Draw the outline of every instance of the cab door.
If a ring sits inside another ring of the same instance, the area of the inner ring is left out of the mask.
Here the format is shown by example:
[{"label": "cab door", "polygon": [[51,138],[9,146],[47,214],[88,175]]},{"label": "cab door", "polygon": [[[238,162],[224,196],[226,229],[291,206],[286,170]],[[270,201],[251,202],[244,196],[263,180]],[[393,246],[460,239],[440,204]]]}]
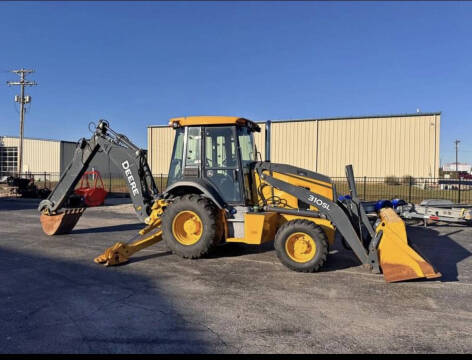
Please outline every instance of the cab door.
[{"label": "cab door", "polygon": [[204,128],[203,172],[202,176],[211,182],[219,192],[223,199],[230,204],[244,204],[244,194],[242,186],[242,181],[241,166],[236,135],[236,126],[208,126]]},{"label": "cab door", "polygon": [[197,126],[195,127],[190,127],[180,128],[176,130],[176,133],[169,171],[167,185],[168,187],[179,180],[199,178],[201,173],[201,136],[202,127]]}]

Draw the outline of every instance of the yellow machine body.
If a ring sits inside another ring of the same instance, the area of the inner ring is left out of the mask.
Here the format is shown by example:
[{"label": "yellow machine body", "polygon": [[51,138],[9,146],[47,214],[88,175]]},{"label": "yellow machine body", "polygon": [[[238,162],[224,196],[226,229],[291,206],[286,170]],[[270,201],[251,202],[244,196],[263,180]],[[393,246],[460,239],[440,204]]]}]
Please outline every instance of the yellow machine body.
[{"label": "yellow machine body", "polygon": [[[323,265],[328,253],[328,245],[333,245],[336,231],[341,233],[362,264],[369,266],[376,272],[382,271],[387,282],[393,282],[418,278],[435,278],[441,276],[427,261],[408,245],[405,224],[392,208],[384,208],[376,215],[381,220],[374,231],[355,190],[354,176],[350,164],[345,168],[353,201],[347,204],[338,202],[334,183],[326,176],[288,165],[257,161],[252,132],[261,130],[257,124],[245,118],[226,116],[193,116],[172,118],[168,124],[179,132],[181,141],[176,141],[174,150],[181,145],[180,151],[174,151],[172,161],[177,160],[176,164],[187,164],[183,153],[192,138],[195,149],[200,149],[204,156],[213,155],[216,160],[207,166],[199,151],[193,149],[195,157],[193,165],[175,172],[176,181],[160,195],[155,186],[152,206],[151,213],[146,219],[147,226],[128,242],[115,244],[95,259],[96,264],[115,265],[127,262],[134,253],[160,241],[164,238],[168,246],[175,246],[172,251],[184,257],[196,258],[205,255],[210,247],[222,241],[257,245],[273,241],[279,258],[288,267],[297,271],[318,271]],[[69,233],[83,214],[83,209],[74,209],[56,213],[50,200],[47,212],[42,211],[40,220],[44,232],[49,235]],[[120,140],[132,154],[141,154],[125,137],[112,131],[106,123],[102,122],[97,126],[96,135],[88,142],[96,146],[114,146]],[[219,188],[209,174],[220,170],[239,175],[239,180],[228,175],[224,177],[231,187],[244,183],[239,189],[245,196],[233,197],[227,196],[228,188]],[[213,138],[210,131],[220,127],[234,127],[233,133],[222,142],[216,135],[209,146],[206,141]],[[229,237],[229,224],[235,207],[243,208],[243,226],[240,217],[232,219],[231,233],[241,237]],[[72,167],[75,175],[66,178],[73,188],[75,176],[84,170],[82,159],[78,158],[81,163]],[[367,227],[371,241],[368,249],[362,241],[362,226]],[[202,127],[200,134],[191,138],[189,131],[182,131],[181,127]],[[144,170],[136,175],[151,173],[144,156],[138,165],[145,163]],[[240,145],[241,140],[233,140],[250,136],[252,141],[246,141],[246,148]],[[61,189],[63,193],[58,199],[64,199],[70,190],[64,185]],[[146,211],[140,218],[147,216],[151,202],[144,202]],[[133,181],[129,191],[139,191]],[[225,150],[218,155],[216,145]],[[145,209],[139,205],[134,208],[139,212]],[[125,171],[128,181],[134,178]],[[228,165],[233,158],[237,160],[234,165]],[[223,160],[230,161],[224,165]]]},{"label": "yellow machine body", "polygon": [[[327,236],[330,245],[334,245],[335,233],[335,227],[328,219],[308,217],[304,216],[271,212],[266,212],[262,213],[246,213],[244,218],[245,238],[227,238],[226,242],[239,242],[249,244],[260,244],[266,242],[273,241],[277,230],[282,224],[288,221],[299,219],[304,219],[313,222],[321,227]],[[312,192],[320,194],[330,199],[333,199],[334,190],[332,184],[301,176],[289,175],[282,173],[272,172],[272,176],[279,179],[290,183],[296,186],[300,186],[310,190]],[[261,204],[263,195],[265,199],[276,198],[282,200],[278,207],[284,207],[288,209],[299,209],[298,199],[287,193],[268,185],[262,187],[262,195],[255,190],[261,185],[261,180],[256,172],[253,172],[254,182],[253,196],[257,196],[257,202]],[[310,210],[317,210],[316,206],[310,206]]]},{"label": "yellow machine body", "polygon": [[[314,193],[319,194],[331,200],[334,198],[334,193],[333,184],[306,177],[296,175],[280,173],[275,171],[271,171],[271,175],[276,179],[290,183],[292,185],[302,187]],[[299,208],[299,200],[294,196],[271,186],[265,183],[261,191],[264,198],[268,199],[272,197],[282,199],[284,207],[295,209]],[[254,179],[255,189],[259,188],[264,183],[259,177],[257,173],[254,173]],[[254,190],[257,195],[258,203],[262,202],[261,194]],[[309,210],[317,210],[316,206],[310,205]]]},{"label": "yellow machine body", "polygon": [[231,116],[190,116],[188,117],[179,117],[170,119],[169,126],[176,128],[177,127],[191,126],[214,125],[235,125],[246,126],[250,125],[253,127],[258,127],[258,125],[250,120],[244,118]]},{"label": "yellow machine body", "polygon": [[281,214],[273,212],[263,212],[259,213],[247,213],[244,217],[244,238],[226,238],[226,242],[236,242],[256,245],[273,241],[277,230],[284,222],[297,219],[303,219],[311,221],[320,226],[321,226],[327,237],[330,245],[334,244],[335,229],[329,220],[325,219],[299,216],[295,215]]}]

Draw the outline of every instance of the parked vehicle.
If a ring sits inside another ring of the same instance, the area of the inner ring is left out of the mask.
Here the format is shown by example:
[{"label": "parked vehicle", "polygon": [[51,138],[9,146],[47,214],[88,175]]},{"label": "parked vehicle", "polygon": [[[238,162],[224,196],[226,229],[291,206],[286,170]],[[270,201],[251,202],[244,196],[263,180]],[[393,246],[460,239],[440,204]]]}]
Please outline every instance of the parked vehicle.
[{"label": "parked vehicle", "polygon": [[[49,235],[70,232],[86,208],[61,209],[96,153],[101,149],[122,169],[137,216],[148,225],[127,243],[118,242],[96,258],[95,262],[107,265],[117,265],[125,262],[137,251],[163,240],[174,253],[185,258],[201,258],[221,242],[232,242],[257,245],[273,241],[279,259],[287,268],[302,272],[313,272],[322,269],[328,256],[328,248],[334,244],[335,233],[339,232],[361,263],[375,273],[382,272],[387,283],[425,277],[434,278],[441,276],[427,261],[408,245],[405,224],[391,207],[385,206],[375,209],[374,218],[368,217],[363,204],[358,197],[352,166],[346,166],[346,175],[350,190],[350,198],[338,202],[335,185],[329,177],[299,167],[257,160],[253,133],[261,131],[257,124],[244,118],[217,116],[197,116],[171,119],[169,124],[176,132],[170,166],[167,188],[159,194],[149,168],[144,151],[138,148],[124,135],[114,132],[106,121],[100,121],[92,137],[79,142],[72,161],[48,198],[40,203],[41,221],[44,232]],[[266,146],[270,146],[270,122],[266,127]]]}]

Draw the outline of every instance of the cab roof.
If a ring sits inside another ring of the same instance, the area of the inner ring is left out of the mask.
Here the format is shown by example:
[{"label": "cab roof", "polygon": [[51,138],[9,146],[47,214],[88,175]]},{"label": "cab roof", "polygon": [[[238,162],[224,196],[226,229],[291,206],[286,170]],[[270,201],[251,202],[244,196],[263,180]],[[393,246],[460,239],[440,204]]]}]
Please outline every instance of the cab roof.
[{"label": "cab roof", "polygon": [[190,116],[186,117],[179,117],[170,119],[169,126],[175,128],[186,126],[193,126],[216,125],[235,125],[244,126],[250,128],[251,130],[259,132],[261,128],[257,124],[250,120],[241,117],[227,116]]}]

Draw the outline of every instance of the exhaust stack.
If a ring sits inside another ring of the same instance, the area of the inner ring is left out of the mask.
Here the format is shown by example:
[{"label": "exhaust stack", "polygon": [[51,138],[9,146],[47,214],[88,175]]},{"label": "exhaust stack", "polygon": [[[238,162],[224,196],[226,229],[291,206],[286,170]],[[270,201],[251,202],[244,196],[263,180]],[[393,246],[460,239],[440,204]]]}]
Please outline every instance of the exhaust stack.
[{"label": "exhaust stack", "polygon": [[265,160],[266,162],[270,162],[271,155],[270,152],[271,131],[271,122],[270,120],[266,122],[265,133]]}]

